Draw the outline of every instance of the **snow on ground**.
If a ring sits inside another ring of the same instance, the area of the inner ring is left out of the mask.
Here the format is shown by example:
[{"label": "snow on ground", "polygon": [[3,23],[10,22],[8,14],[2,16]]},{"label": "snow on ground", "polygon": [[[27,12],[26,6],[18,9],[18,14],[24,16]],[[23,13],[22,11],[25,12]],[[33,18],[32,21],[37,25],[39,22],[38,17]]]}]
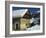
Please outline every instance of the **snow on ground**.
[{"label": "snow on ground", "polygon": [[32,23],[36,24],[31,27],[27,28],[27,31],[31,31],[40,30],[40,24],[37,24],[40,22],[38,20],[41,18],[32,18],[30,21],[30,23]]},{"label": "snow on ground", "polygon": [[37,25],[33,26],[29,28],[27,28],[27,31],[31,31],[40,30],[40,25]]}]

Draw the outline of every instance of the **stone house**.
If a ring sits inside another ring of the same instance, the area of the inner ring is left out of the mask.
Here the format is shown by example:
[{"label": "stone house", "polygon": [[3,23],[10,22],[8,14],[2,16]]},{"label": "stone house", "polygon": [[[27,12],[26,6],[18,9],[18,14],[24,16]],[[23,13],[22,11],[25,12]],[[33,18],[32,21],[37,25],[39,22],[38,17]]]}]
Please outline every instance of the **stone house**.
[{"label": "stone house", "polygon": [[22,10],[17,10],[15,11],[14,9],[12,17],[13,25],[13,30],[18,30],[16,31],[20,30],[23,31],[27,29],[29,26],[30,28],[30,23],[29,22],[31,18],[31,14],[29,13],[28,9],[20,9]]}]

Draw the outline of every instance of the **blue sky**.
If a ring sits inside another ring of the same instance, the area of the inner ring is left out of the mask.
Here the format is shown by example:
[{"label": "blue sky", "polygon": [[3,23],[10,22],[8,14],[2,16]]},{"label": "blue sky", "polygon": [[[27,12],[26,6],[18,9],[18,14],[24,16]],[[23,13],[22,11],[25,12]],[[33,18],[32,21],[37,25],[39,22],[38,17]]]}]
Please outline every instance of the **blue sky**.
[{"label": "blue sky", "polygon": [[32,8],[20,7],[13,7],[12,10],[16,10],[23,9],[27,9],[31,12],[30,13],[34,14],[38,12],[36,11],[40,11],[40,8]]}]

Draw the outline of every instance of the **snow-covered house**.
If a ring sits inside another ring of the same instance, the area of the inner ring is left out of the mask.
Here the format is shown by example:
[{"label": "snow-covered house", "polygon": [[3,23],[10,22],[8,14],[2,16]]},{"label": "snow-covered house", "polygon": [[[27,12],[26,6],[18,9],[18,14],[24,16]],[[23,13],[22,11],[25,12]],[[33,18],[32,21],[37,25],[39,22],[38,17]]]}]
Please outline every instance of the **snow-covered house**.
[{"label": "snow-covered house", "polygon": [[27,28],[28,26],[29,28],[29,22],[31,18],[31,15],[28,11],[28,9],[20,9],[18,10],[14,10],[12,13],[12,15],[13,19],[12,17],[13,21],[13,30],[26,30]]}]

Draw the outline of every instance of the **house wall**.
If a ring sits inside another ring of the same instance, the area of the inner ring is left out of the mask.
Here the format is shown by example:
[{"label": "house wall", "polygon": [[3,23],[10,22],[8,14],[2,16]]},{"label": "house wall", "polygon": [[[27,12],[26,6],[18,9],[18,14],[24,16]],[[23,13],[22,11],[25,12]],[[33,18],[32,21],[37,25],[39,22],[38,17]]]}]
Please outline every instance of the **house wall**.
[{"label": "house wall", "polygon": [[22,30],[26,30],[27,28],[28,26],[29,28],[29,21],[31,20],[22,18],[20,20],[20,29]]},{"label": "house wall", "polygon": [[19,26],[18,27],[19,29],[18,30],[22,30],[22,31],[28,29],[26,28],[30,27],[30,19],[20,18],[15,18],[15,20],[13,21],[15,21],[13,25],[13,30],[15,30],[16,32],[17,28],[16,30],[16,24],[18,23]]},{"label": "house wall", "polygon": [[[20,30],[20,18],[13,18],[13,23],[14,21],[13,26],[13,30]],[[16,24],[18,24],[18,29],[15,28],[17,28]]]}]

